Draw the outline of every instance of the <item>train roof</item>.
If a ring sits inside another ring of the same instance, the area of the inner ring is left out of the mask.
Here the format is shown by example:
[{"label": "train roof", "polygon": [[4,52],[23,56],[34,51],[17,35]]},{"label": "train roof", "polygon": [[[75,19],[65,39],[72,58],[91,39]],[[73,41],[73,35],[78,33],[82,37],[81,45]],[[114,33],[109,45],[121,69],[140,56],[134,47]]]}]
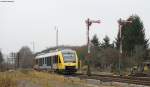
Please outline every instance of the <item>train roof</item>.
[{"label": "train roof", "polygon": [[70,52],[76,52],[74,50],[70,49],[55,49],[57,50],[52,50],[46,53],[41,53],[36,55],[35,59],[46,57],[54,55],[57,55],[59,51],[63,52],[64,53],[69,51]]}]

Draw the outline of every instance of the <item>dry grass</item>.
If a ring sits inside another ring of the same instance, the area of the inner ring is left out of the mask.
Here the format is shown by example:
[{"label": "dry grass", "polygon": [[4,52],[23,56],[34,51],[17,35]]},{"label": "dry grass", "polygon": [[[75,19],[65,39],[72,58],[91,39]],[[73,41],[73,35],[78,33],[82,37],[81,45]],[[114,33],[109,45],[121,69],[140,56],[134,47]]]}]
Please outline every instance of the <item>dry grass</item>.
[{"label": "dry grass", "polygon": [[[66,77],[54,74],[50,74],[46,72],[39,72],[31,70],[17,70],[19,71],[7,72],[0,72],[0,87],[92,87],[94,86],[88,86],[86,85],[86,81],[85,80],[81,80],[78,78],[66,78]],[[103,87],[102,85],[101,87]]]},{"label": "dry grass", "polygon": [[61,87],[61,83],[63,85],[67,83],[68,84],[74,84],[73,81],[74,80],[70,80],[66,78],[63,76],[58,75],[54,74],[50,74],[45,72],[40,72],[28,70],[18,70],[20,71],[6,72],[0,72],[0,87],[18,87],[22,86],[24,87],[28,87],[28,86],[24,86],[24,84],[26,85],[26,83],[30,83],[32,85],[38,85],[38,87],[53,87],[55,86],[51,84],[53,84],[60,85]]},{"label": "dry grass", "polygon": [[28,81],[32,84],[37,84],[42,86],[40,87],[51,87],[49,83],[48,85],[49,75],[48,73],[37,72],[35,71],[21,70],[20,71],[8,72],[0,72],[0,87],[17,87],[20,82],[23,81]]},{"label": "dry grass", "polygon": [[16,80],[14,75],[10,73],[7,72],[3,73],[5,72],[0,72],[0,87],[16,87]]}]

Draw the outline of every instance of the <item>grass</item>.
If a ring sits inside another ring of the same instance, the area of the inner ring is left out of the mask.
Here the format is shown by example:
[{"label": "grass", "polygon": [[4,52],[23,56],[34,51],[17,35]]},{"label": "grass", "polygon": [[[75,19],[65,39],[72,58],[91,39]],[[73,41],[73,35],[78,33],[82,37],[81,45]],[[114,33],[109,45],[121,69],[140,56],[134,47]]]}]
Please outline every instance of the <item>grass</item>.
[{"label": "grass", "polygon": [[78,78],[67,78],[63,76],[55,74],[51,74],[46,72],[39,72],[32,70],[16,70],[18,71],[8,72],[9,71],[5,72],[0,72],[0,87],[92,87],[90,86],[86,86],[86,82],[85,80],[81,80]]},{"label": "grass", "polygon": [[[26,85],[26,83],[29,84],[29,86],[30,87],[30,85],[38,85],[38,87],[54,87],[55,84],[57,85],[60,84],[64,85],[64,84],[68,85],[66,84],[75,84],[73,80],[70,80],[66,78],[63,76],[58,75],[54,74],[50,74],[46,72],[39,72],[32,70],[18,70],[20,71],[6,72],[0,72],[0,87],[18,87],[19,84],[19,86],[28,87],[28,86],[23,86],[24,84]],[[24,82],[21,84],[19,83]],[[54,85],[52,85],[53,83]]]},{"label": "grass", "polygon": [[7,72],[0,72],[0,87],[17,87],[20,81],[29,81],[31,85],[32,84],[37,84],[42,86],[40,87],[51,87],[49,83],[48,82],[50,78],[49,77],[50,74],[41,72],[32,71],[24,70],[19,70],[21,71]]},{"label": "grass", "polygon": [[0,87],[16,87],[17,83],[16,85],[16,80],[14,75],[10,73],[9,75],[8,72],[3,73],[5,72],[0,72]]}]

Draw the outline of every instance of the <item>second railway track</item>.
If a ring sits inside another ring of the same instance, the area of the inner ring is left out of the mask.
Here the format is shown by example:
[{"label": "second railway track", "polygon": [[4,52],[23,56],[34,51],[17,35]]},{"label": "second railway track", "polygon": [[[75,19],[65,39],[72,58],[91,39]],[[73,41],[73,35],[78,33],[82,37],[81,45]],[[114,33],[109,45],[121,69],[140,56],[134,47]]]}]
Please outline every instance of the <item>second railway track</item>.
[{"label": "second railway track", "polygon": [[92,79],[99,80],[105,82],[119,82],[123,83],[134,84],[141,85],[150,86],[150,77],[140,77],[126,76],[119,76],[105,75],[99,75],[93,74],[90,76],[83,74],[74,74],[76,75],[71,75],[71,76],[80,78],[81,79]]}]

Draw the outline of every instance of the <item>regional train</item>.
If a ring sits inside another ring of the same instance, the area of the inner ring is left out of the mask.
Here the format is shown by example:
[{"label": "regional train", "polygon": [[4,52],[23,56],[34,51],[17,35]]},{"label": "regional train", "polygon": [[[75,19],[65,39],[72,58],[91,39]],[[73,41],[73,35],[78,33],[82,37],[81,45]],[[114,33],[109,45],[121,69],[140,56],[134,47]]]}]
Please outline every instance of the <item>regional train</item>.
[{"label": "regional train", "polygon": [[73,73],[75,73],[78,69],[78,59],[76,51],[71,49],[60,49],[62,50],[58,49],[60,50],[54,50],[47,53],[39,54],[35,57],[35,63],[36,63],[34,68],[38,70],[50,70],[58,72]]}]

